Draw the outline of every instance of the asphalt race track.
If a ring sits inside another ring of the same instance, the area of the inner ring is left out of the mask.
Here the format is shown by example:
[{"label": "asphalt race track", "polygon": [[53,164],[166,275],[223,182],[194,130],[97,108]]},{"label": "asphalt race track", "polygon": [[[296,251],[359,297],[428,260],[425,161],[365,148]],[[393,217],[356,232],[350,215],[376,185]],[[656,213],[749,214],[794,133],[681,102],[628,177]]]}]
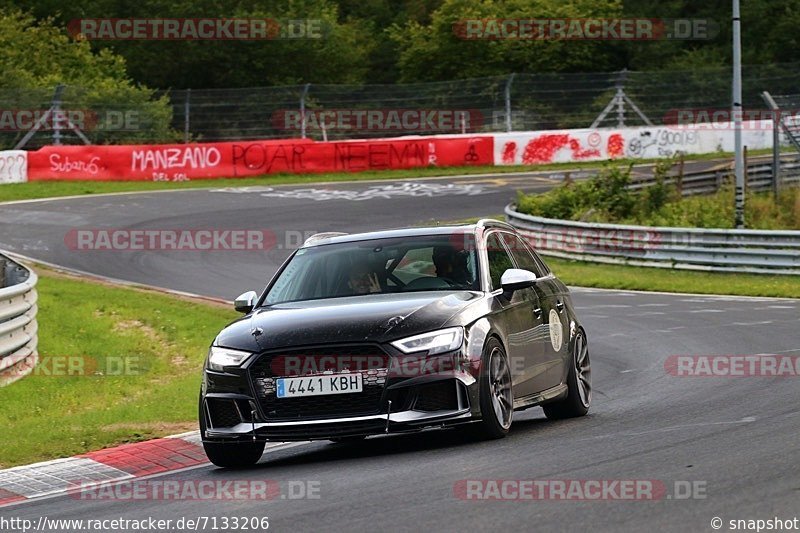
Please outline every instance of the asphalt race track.
[{"label": "asphalt race track", "polygon": [[[574,288],[574,300],[588,333],[596,397],[589,417],[563,422],[549,422],[538,407],[517,415],[511,434],[502,441],[473,442],[456,431],[429,431],[422,434],[371,438],[360,444],[303,443],[267,452],[256,469],[229,472],[208,465],[159,478],[179,480],[277,480],[283,489],[293,482],[311,482],[319,488],[319,499],[294,499],[286,492],[272,501],[88,501],[62,496],[5,508],[0,515],[24,518],[126,518],[269,517],[270,531],[474,530],[483,531],[712,531],[711,518],[723,518],[725,532],[731,519],[800,518],[800,377],[677,377],[664,368],[670,355],[719,355],[778,354],[800,357],[800,300],[650,294]],[[515,178],[482,178],[276,187],[265,192],[197,191],[123,195],[0,205],[0,248],[30,257],[95,274],[228,299],[247,289],[260,289],[289,251],[291,237],[306,231],[359,231],[499,214],[517,189],[532,190],[551,188],[552,179],[531,176]],[[269,251],[148,252],[70,251],[64,236],[74,228],[199,229],[217,228],[264,229],[275,233],[278,245]],[[636,501],[478,501],[461,498],[464,480],[652,480],[667,491],[654,500]],[[696,482],[694,494],[685,494],[686,482]]]}]

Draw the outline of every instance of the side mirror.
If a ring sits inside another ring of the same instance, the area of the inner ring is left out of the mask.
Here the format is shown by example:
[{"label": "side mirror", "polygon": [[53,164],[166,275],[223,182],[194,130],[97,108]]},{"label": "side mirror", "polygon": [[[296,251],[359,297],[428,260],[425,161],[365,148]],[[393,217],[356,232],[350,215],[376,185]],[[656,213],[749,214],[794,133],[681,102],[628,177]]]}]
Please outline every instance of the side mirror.
[{"label": "side mirror", "polygon": [[501,278],[501,285],[504,291],[511,292],[533,286],[536,282],[537,278],[533,272],[521,269],[508,269],[503,274]]},{"label": "side mirror", "polygon": [[245,313],[249,313],[253,308],[258,297],[257,293],[254,291],[249,291],[242,294],[234,300],[234,307],[237,312]]}]

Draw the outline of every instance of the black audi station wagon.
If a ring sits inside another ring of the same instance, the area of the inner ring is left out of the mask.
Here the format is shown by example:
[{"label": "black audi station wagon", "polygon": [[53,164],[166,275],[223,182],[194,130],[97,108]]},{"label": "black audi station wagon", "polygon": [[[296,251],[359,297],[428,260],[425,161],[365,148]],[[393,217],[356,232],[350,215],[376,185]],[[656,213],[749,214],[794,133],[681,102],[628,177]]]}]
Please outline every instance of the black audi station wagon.
[{"label": "black audi station wagon", "polygon": [[245,315],[221,331],[212,344],[205,365],[199,401],[199,420],[205,452],[215,465],[238,468],[258,462],[267,441],[327,440],[338,441],[363,440],[366,436],[464,424],[466,431],[488,438],[502,438],[511,428],[514,412],[541,404],[547,417],[555,419],[586,415],[592,399],[591,370],[586,333],[578,320],[568,290],[518,232],[507,223],[484,219],[473,225],[403,229],[359,234],[325,233],[311,237],[285,261],[261,295],[251,291],[240,296],[234,306]]}]

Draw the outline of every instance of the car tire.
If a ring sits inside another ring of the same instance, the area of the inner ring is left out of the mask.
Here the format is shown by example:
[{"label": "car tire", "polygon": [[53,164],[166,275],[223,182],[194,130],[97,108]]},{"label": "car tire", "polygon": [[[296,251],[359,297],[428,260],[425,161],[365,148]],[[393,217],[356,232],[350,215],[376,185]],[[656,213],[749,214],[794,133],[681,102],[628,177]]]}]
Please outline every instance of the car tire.
[{"label": "car tire", "polygon": [[577,334],[574,341],[567,379],[568,392],[566,397],[560,400],[542,405],[545,414],[548,419],[557,420],[577,417],[586,415],[590,409],[592,395],[591,378],[591,366],[585,333],[581,330]]},{"label": "car tire", "polygon": [[476,437],[487,439],[497,439],[505,437],[509,431],[513,420],[513,393],[511,375],[506,354],[502,344],[492,336],[486,343],[483,350],[480,377],[480,399],[481,421],[466,426]]},{"label": "car tire", "polygon": [[199,399],[199,421],[201,438],[203,439],[203,448],[210,462],[217,466],[225,468],[245,468],[255,465],[260,459],[263,454],[266,442],[242,442],[222,443],[206,442],[206,426],[205,415],[202,405],[202,398]]}]

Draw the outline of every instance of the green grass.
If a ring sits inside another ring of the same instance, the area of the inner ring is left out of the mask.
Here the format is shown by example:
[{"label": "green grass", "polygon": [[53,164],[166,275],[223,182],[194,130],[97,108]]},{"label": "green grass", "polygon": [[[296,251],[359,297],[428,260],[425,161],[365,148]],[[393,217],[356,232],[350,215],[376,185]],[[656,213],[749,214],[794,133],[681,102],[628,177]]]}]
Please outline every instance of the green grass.
[{"label": "green grass", "polygon": [[[0,451],[0,468],[73,455],[123,443],[149,439],[196,428],[196,405],[203,361],[210,343],[221,327],[239,315],[221,306],[180,299],[155,292],[116,287],[49,274],[37,269],[40,273],[38,322],[40,360],[53,362],[53,357],[84,357],[86,361],[102,361],[109,357],[123,357],[140,368],[130,375],[120,376],[103,375],[53,376],[41,371],[0,389]],[[43,367],[52,371],[52,364]]]},{"label": "green grass", "polygon": [[[519,166],[498,166],[430,167],[400,170],[331,173],[295,174],[275,174],[245,178],[226,178],[180,182],[119,181],[111,182],[69,181],[41,181],[18,184],[7,184],[0,186],[0,202],[33,199],[94,194],[225,187],[264,186],[326,182],[396,179],[411,179],[420,177],[447,176],[473,174],[497,174],[530,171],[576,171],[601,168],[610,163],[604,162],[571,163]],[[712,153],[688,157],[686,160],[710,160],[731,156],[725,153]],[[658,161],[655,159],[639,159],[635,160],[615,160],[612,164],[624,166],[631,164],[646,164]]]},{"label": "green grass", "polygon": [[669,269],[600,264],[567,260],[545,256],[546,262],[560,279],[568,285],[615,289],[711,294],[719,294],[743,296],[758,296],[800,298],[800,276],[758,275],[731,273],[717,273],[686,271]]}]

